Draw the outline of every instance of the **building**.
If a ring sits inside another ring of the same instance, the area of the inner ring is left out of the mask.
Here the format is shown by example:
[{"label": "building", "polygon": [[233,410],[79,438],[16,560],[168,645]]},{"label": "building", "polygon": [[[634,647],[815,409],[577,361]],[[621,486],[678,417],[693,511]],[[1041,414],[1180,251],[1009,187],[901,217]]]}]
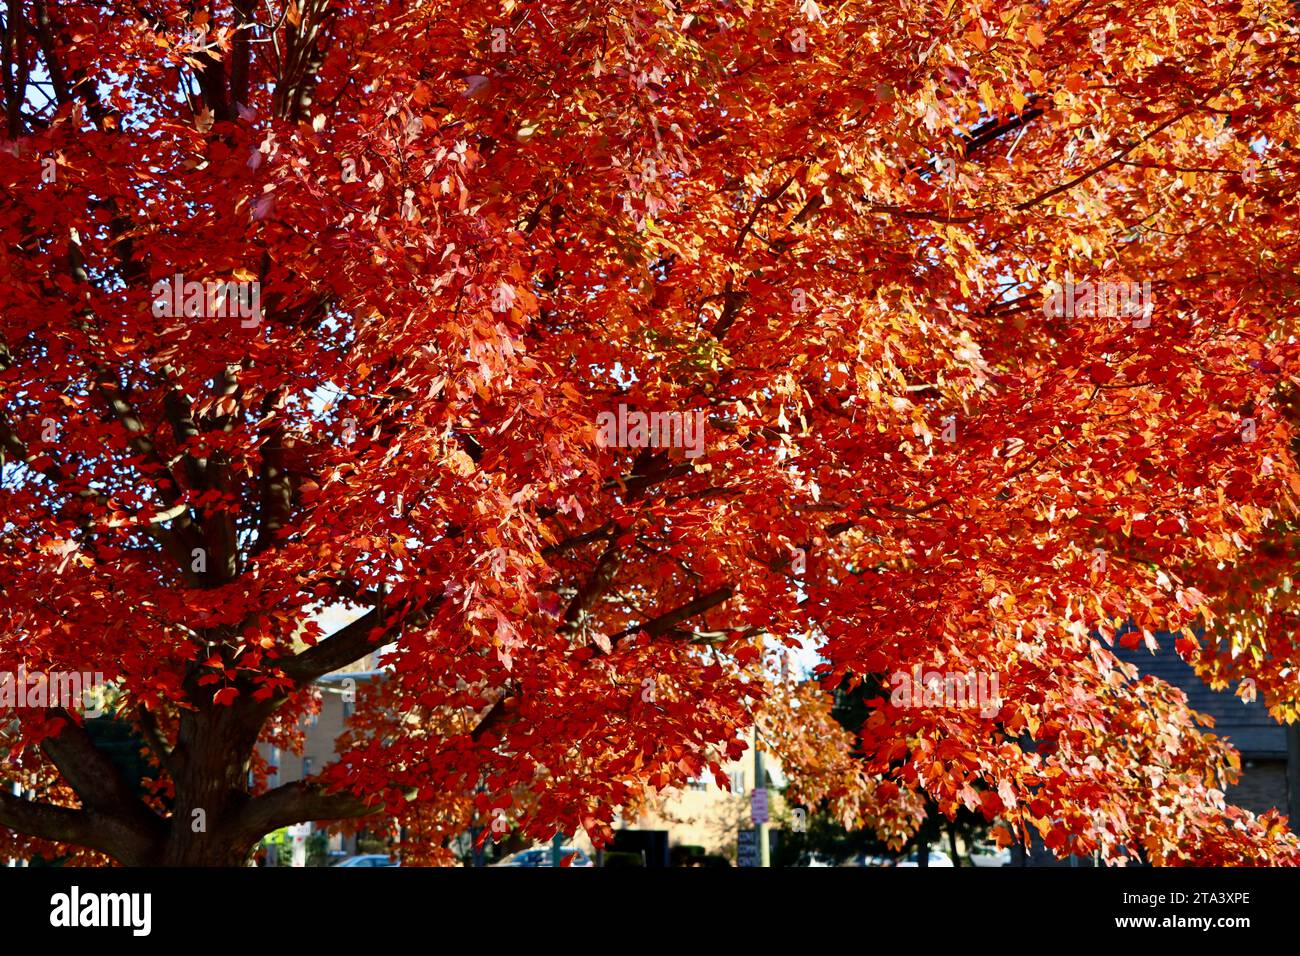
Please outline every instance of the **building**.
[{"label": "building", "polygon": [[[380,661],[382,649],[353,664],[317,679],[316,685],[321,693],[320,711],[310,719],[304,728],[302,754],[295,754],[263,743],[258,745],[261,756],[275,769],[268,781],[271,788],[313,776],[334,760],[337,754],[336,743],[355,707],[359,689],[366,683],[385,674]],[[335,833],[327,836],[327,852],[333,855],[355,855],[358,851],[356,835],[344,835]],[[293,834],[295,841],[301,844],[315,829],[314,824],[307,824]],[[294,855],[296,864],[304,855],[299,846]]]},{"label": "building", "polygon": [[1115,646],[1116,657],[1137,666],[1143,674],[1159,678],[1187,694],[1189,708],[1214,718],[1214,727],[1206,730],[1228,740],[1241,753],[1243,773],[1240,782],[1226,791],[1228,801],[1258,814],[1274,808],[1290,817],[1293,832],[1300,820],[1300,726],[1276,723],[1260,700],[1245,702],[1229,689],[1214,691],[1199,678],[1188,664],[1176,653],[1174,634],[1158,635],[1159,648],[1153,655],[1143,643],[1132,649]]},{"label": "building", "polygon": [[[1240,752],[1242,771],[1240,781],[1226,790],[1226,801],[1258,814],[1275,808],[1288,816],[1293,832],[1300,823],[1300,725],[1284,726],[1273,720],[1260,700],[1245,702],[1229,689],[1213,691],[1177,653],[1174,634],[1158,634],[1158,649],[1154,654],[1141,642],[1134,648],[1123,648],[1117,641],[1113,649],[1118,658],[1137,667],[1141,675],[1156,677],[1185,692],[1189,708],[1214,719],[1214,727],[1204,729],[1228,740]],[[1013,849],[1013,865],[1044,866],[1090,865],[1090,860],[1057,860],[1035,835],[1028,852]]]},{"label": "building", "polygon": [[[683,788],[670,788],[649,797],[646,807],[636,818],[616,820],[616,829],[652,831],[666,831],[669,847],[701,847],[706,854],[736,859],[740,830],[752,829],[751,802],[755,783],[754,736],[751,730],[748,740],[750,747],[740,759],[721,764],[730,789],[720,787],[710,771],[691,781]],[[769,822],[775,820],[785,809],[777,788],[784,788],[786,782],[779,766],[772,754],[766,752],[763,756],[764,772],[763,787],[768,790]]]},{"label": "building", "polygon": [[[749,736],[750,749],[739,759],[721,765],[731,790],[720,787],[709,772],[682,788],[673,788],[649,797],[645,810],[634,819],[615,819],[615,829],[667,832],[669,847],[686,846],[703,848],[704,853],[736,859],[739,830],[753,828],[750,811],[754,781],[753,732]],[[346,668],[328,674],[316,681],[322,697],[319,712],[305,727],[303,751],[300,755],[259,744],[262,756],[278,770],[269,780],[272,787],[312,776],[335,759],[337,742],[355,705],[358,691],[365,683],[383,677],[382,650]],[[775,789],[786,785],[779,766],[771,754],[764,754],[764,784],[769,792],[769,818],[774,819],[782,812],[783,804]],[[331,853],[357,853],[356,837],[331,834],[328,845]],[[584,834],[578,833],[573,842],[593,856],[596,851]]]}]

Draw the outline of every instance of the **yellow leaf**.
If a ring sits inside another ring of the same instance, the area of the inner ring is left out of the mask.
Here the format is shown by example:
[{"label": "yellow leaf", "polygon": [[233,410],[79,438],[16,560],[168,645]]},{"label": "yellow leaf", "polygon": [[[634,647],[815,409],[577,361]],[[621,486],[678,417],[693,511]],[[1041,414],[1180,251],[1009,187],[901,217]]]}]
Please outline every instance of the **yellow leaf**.
[{"label": "yellow leaf", "polygon": [[1035,47],[1040,47],[1044,45],[1045,41],[1044,35],[1038,24],[1031,24],[1028,30],[1027,34],[1029,42]]}]

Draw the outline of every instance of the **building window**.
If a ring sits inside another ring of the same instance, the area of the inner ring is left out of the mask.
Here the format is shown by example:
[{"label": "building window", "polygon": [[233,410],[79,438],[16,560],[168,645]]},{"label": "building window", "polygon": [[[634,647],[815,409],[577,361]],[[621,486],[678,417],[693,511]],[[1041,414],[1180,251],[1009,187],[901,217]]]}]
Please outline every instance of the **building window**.
[{"label": "building window", "polygon": [[745,786],[745,771],[741,770],[732,771],[730,776],[732,793],[741,794],[746,793]]},{"label": "building window", "polygon": [[688,790],[698,792],[705,792],[708,788],[708,780],[703,777],[688,780]]},{"label": "building window", "polygon": [[345,699],[342,703],[342,710],[343,718],[346,719],[353,715],[355,704],[351,701]]},{"label": "building window", "polygon": [[311,775],[313,767],[313,759],[309,757],[304,757],[302,764],[303,769],[302,772],[304,778],[308,777]]}]

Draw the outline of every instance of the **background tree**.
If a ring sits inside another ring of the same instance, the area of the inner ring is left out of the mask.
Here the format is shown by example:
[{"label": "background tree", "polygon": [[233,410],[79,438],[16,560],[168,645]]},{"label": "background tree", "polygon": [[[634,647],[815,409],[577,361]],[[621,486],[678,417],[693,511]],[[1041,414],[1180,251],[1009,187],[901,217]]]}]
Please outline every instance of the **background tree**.
[{"label": "background tree", "polygon": [[[1004,704],[995,714],[945,707],[877,708],[861,735],[862,768],[887,804],[929,797],[949,817],[963,806],[1038,833],[1053,850],[1119,857],[1138,846],[1154,863],[1295,860],[1283,825],[1224,805],[1236,755],[1197,725],[1178,692],[1126,672],[1106,647],[1119,626],[1183,632],[1188,656],[1216,626],[1215,599],[1291,511],[1300,485],[1279,390],[1294,379],[1296,29],[1289,4],[813,2],[334,2],[81,4],[19,0],[5,7],[0,52],[8,156],[0,168],[0,447],[3,451],[0,668],[102,669],[150,749],[171,810],[138,799],[72,712],[16,710],[8,773],[60,785],[39,802],[0,794],[0,822],[20,837],[90,848],[127,864],[240,864],[260,835],[301,820],[439,812],[450,799],[537,838],[582,827],[600,840],[615,809],[643,788],[682,782],[741,752],[772,644],[818,643],[826,682],[914,667],[998,674]],[[388,644],[395,672],[338,761],[312,780],[268,789],[254,746],[291,739],[319,677]],[[1151,314],[1042,314],[1046,283],[1151,283]],[[636,434],[602,442],[598,415],[620,408],[704,416],[703,447],[650,447]],[[257,292],[256,315],[163,305],[181,279]],[[343,607],[356,619],[326,634],[318,612]]]}]

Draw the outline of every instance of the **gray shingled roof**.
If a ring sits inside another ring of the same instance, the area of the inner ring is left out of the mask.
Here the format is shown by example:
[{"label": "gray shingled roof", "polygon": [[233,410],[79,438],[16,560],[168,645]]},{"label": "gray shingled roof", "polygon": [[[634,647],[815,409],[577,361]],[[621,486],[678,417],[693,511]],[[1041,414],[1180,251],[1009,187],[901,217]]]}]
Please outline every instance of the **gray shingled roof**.
[{"label": "gray shingled roof", "polygon": [[1156,634],[1160,649],[1153,655],[1142,642],[1134,650],[1120,647],[1117,639],[1114,649],[1119,658],[1135,665],[1144,673],[1157,677],[1184,691],[1192,709],[1214,718],[1215,725],[1210,732],[1227,738],[1246,759],[1286,758],[1287,750],[1285,728],[1270,717],[1266,708],[1258,699],[1246,704],[1230,690],[1212,691],[1178,655],[1175,649],[1175,636],[1170,634]]}]

